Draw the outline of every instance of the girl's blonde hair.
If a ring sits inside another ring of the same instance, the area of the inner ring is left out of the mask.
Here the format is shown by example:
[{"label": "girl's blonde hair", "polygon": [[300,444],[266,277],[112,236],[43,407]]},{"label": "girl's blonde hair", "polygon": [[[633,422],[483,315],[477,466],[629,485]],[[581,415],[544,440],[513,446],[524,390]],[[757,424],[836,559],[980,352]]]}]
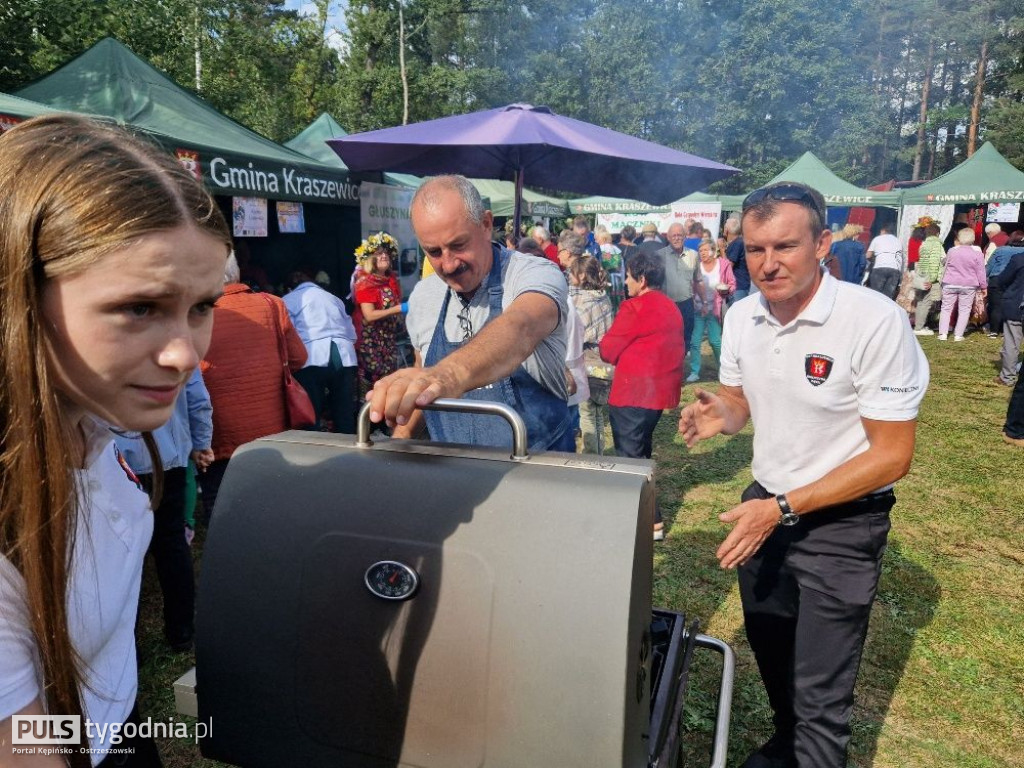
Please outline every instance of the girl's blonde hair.
[{"label": "girl's blonde hair", "polygon": [[[195,177],[162,148],[109,125],[67,114],[35,118],[12,128],[0,138],[0,422],[3,455],[0,464],[0,552],[24,578],[31,627],[42,668],[44,704],[47,712],[80,716],[83,673],[68,633],[67,594],[78,507],[70,449],[73,425],[65,424],[48,358],[48,333],[41,311],[43,289],[49,280],[84,270],[111,253],[149,234],[190,224],[218,238],[230,249],[230,236],[220,209]],[[89,756],[76,753],[69,761],[74,765],[90,765]]]}]

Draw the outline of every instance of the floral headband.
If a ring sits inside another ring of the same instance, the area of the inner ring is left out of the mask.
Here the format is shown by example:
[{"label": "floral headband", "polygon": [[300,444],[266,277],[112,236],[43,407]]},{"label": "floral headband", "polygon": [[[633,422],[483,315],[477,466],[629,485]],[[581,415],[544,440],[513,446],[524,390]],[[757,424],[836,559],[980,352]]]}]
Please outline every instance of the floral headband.
[{"label": "floral headband", "polygon": [[929,216],[923,216],[915,223],[915,228],[924,228],[934,224],[938,224],[938,221]]},{"label": "floral headband", "polygon": [[356,249],[354,253],[357,262],[361,262],[379,250],[384,250],[389,252],[393,257],[397,257],[398,253],[398,244],[397,240],[386,232],[379,232],[362,241]]}]

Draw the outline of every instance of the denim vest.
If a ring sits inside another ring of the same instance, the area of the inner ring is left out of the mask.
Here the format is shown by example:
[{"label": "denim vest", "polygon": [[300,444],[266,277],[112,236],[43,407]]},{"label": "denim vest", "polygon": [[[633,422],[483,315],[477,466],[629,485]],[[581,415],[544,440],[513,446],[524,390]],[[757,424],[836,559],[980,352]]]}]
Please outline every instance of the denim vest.
[{"label": "denim vest", "polygon": [[[573,451],[567,402],[542,387],[520,364],[512,374],[492,384],[464,393],[461,399],[502,402],[513,408],[525,421],[530,451],[549,449]],[[481,446],[512,447],[512,432],[505,420],[497,416],[423,410],[432,440]],[[452,292],[450,288],[446,293],[424,362],[426,368],[435,365],[468,342],[449,342],[444,327]],[[512,253],[506,249],[492,246],[494,250],[491,270],[488,279],[488,323],[502,314],[502,272]]]}]

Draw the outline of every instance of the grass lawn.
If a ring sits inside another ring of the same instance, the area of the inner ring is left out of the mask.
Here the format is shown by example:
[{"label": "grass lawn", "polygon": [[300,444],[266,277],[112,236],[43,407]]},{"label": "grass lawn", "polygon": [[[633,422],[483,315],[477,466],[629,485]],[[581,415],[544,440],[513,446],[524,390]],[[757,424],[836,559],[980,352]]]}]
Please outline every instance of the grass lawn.
[{"label": "grass lawn", "polygon": [[[948,766],[979,768],[1024,765],[1019,749],[1024,740],[1024,545],[1024,450],[1005,444],[999,439],[1010,389],[990,383],[997,370],[998,341],[975,333],[959,344],[926,337],[921,340],[932,367],[932,381],[920,414],[916,457],[910,475],[899,483],[889,544],[858,684],[850,764],[857,767]],[[666,541],[655,548],[654,603],[700,619],[703,631],[728,641],[737,653],[737,674],[732,713],[730,767],[771,735],[769,709],[743,630],[735,573],[719,570],[713,553],[726,532],[716,515],[734,505],[750,478],[751,438],[749,430],[731,438],[719,437],[688,450],[675,436],[678,410],[664,415],[655,436],[659,499],[670,527]],[[152,566],[147,564],[139,626],[141,707],[143,715],[162,721],[174,715],[171,683],[195,663],[190,654],[175,655],[166,650],[160,634],[160,599]],[[716,656],[698,653],[684,717],[684,765],[708,765],[718,667]],[[188,741],[174,740],[160,743],[166,766],[211,766]],[[691,400],[691,386],[687,386],[682,399]]]}]

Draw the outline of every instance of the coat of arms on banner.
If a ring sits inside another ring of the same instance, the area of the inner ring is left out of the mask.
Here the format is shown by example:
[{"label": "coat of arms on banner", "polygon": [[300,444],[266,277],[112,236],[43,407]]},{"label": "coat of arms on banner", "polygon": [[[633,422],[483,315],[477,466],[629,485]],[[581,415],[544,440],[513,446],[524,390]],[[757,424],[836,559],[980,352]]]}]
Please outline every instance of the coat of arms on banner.
[{"label": "coat of arms on banner", "polygon": [[177,149],[176,154],[177,158],[181,165],[191,172],[198,181],[202,180],[199,156],[197,151],[181,149]]},{"label": "coat of arms on banner", "polygon": [[23,121],[20,118],[4,114],[0,114],[0,134],[1,134]]},{"label": "coat of arms on banner", "polygon": [[818,386],[826,381],[830,374],[832,369],[834,360],[830,357],[822,354],[813,353],[805,356],[805,372],[807,380],[814,386]]}]

